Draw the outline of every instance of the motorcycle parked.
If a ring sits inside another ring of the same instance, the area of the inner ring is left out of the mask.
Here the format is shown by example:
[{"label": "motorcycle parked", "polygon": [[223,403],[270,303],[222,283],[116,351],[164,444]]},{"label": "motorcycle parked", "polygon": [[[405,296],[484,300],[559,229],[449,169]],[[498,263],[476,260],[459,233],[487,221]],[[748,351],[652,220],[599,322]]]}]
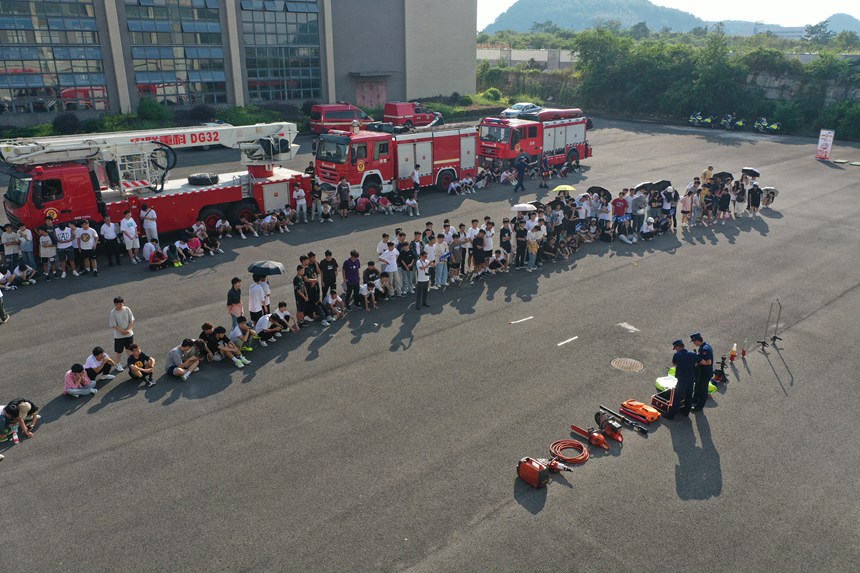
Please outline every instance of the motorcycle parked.
[{"label": "motorcycle parked", "polygon": [[690,125],[696,127],[700,127],[702,122],[704,118],[703,117],[702,112],[698,111],[690,115],[689,121]]},{"label": "motorcycle parked", "polygon": [[779,132],[781,126],[781,122],[770,122],[764,117],[759,117],[756,121],[754,125],[754,131],[764,134],[775,134]]},{"label": "motorcycle parked", "polygon": [[721,117],[720,124],[726,131],[735,130],[742,130],[746,127],[746,122],[743,118],[739,119],[733,114],[727,114]]}]

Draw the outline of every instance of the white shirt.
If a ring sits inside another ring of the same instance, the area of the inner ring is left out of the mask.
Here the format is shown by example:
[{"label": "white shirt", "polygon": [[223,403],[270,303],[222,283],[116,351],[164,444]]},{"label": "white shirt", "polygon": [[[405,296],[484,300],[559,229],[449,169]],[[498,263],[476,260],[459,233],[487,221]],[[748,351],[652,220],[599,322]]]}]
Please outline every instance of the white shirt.
[{"label": "white shirt", "polygon": [[188,249],[189,248],[187,242],[185,242],[181,240],[177,240],[174,244],[174,245],[178,250],[183,251]]},{"label": "white shirt", "polygon": [[397,271],[397,259],[399,255],[399,251],[395,248],[390,250],[386,249],[387,250],[380,254],[379,258],[386,263],[382,270],[386,272],[392,273]]},{"label": "white shirt", "polygon": [[257,322],[255,326],[255,330],[259,333],[271,327],[271,321],[268,315],[264,314]]},{"label": "white shirt", "polygon": [[478,234],[480,230],[479,228],[471,227],[466,231],[466,238],[465,245],[468,249],[472,247],[472,241]]},{"label": "white shirt", "polygon": [[117,231],[115,223],[103,223],[100,229],[101,235],[107,240],[112,240],[117,238]]},{"label": "white shirt", "polygon": [[525,228],[527,231],[531,231],[534,227],[538,225],[538,221],[535,219],[533,220],[531,219],[525,222]]},{"label": "white shirt", "polygon": [[249,288],[249,312],[261,312],[263,309],[263,305],[265,301],[265,290],[261,283],[256,283]]},{"label": "white shirt", "polygon": [[272,313],[278,316],[278,317],[288,323],[291,316],[290,312],[286,310],[282,311],[279,309]]},{"label": "white shirt", "polygon": [[442,242],[438,242],[434,245],[435,249],[435,259],[437,263],[442,260],[442,256],[449,253],[449,248],[448,244],[443,241]]},{"label": "white shirt", "polygon": [[495,229],[485,230],[484,246],[483,251],[493,251],[494,249],[493,242],[493,238],[495,234]]},{"label": "white shirt", "polygon": [[645,221],[641,227],[641,232],[644,233],[654,232],[654,225]]},{"label": "white shirt", "polygon": [[156,246],[151,242],[147,242],[142,248],[141,253],[145,261],[149,261],[151,254],[156,250]]},{"label": "white shirt", "polygon": [[202,234],[206,232],[206,227],[205,223],[201,222],[195,222],[192,228],[193,231],[196,236],[201,237]]},{"label": "white shirt", "polygon": [[96,369],[102,366],[108,357],[105,352],[101,360],[97,359],[94,355],[90,354],[85,362],[84,367],[86,369],[91,368]]},{"label": "white shirt", "polygon": [[58,227],[55,230],[55,234],[57,241],[57,248],[62,249],[70,248],[73,246],[74,236],[71,228],[67,226],[64,230]]},{"label": "white shirt", "polygon": [[123,218],[120,224],[123,234],[124,238],[130,240],[137,238],[137,230],[138,226],[133,218]]},{"label": "white shirt", "polygon": [[[23,277],[24,273],[20,270],[18,266],[16,265],[13,272],[14,276],[19,278]],[[25,271],[32,272],[35,270],[28,266],[27,266],[25,270]]]},{"label": "white shirt", "polygon": [[419,257],[416,262],[417,274],[417,282],[429,282],[429,276],[430,262],[429,257],[425,258]]},{"label": "white shirt", "polygon": [[323,302],[326,306],[330,305],[334,305],[342,300],[337,293],[334,293],[334,296],[332,296],[332,291],[329,291],[324,298]]},{"label": "white shirt", "polygon": [[412,173],[412,177],[411,177],[414,184],[420,184],[420,175],[417,169],[414,169]]},{"label": "white shirt", "polygon": [[150,208],[146,211],[141,211],[141,216],[143,227],[146,229],[157,229],[157,214],[155,210]]},{"label": "white shirt", "polygon": [[271,288],[268,282],[261,281],[260,285],[262,286],[265,293],[265,297],[264,302],[267,308],[270,306],[270,300]]},{"label": "white shirt", "polygon": [[219,219],[216,223],[216,229],[220,229],[225,227],[229,227],[231,226],[228,220],[224,219]]},{"label": "white shirt", "polygon": [[78,245],[81,250],[92,250],[95,248],[98,238],[97,232],[93,228],[87,229],[79,228],[76,232],[76,237]]},{"label": "white shirt", "polygon": [[293,197],[296,201],[296,205],[306,205],[306,196],[304,190],[300,189],[293,190]]},{"label": "white shirt", "polygon": [[385,252],[388,250],[387,242],[386,240],[382,240],[377,244],[376,251],[378,255],[379,256],[380,256]]},{"label": "white shirt", "polygon": [[239,325],[237,323],[237,326],[233,328],[234,329],[230,331],[228,338],[232,341],[232,340],[236,340],[244,336],[244,334],[241,329]]}]

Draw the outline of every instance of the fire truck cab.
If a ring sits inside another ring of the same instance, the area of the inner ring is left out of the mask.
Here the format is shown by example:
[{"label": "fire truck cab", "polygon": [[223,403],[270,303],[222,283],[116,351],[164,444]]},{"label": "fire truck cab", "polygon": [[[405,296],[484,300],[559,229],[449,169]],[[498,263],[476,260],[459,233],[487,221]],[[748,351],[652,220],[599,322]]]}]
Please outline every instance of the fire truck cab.
[{"label": "fire truck cab", "polygon": [[452,180],[476,174],[476,132],[475,128],[453,129],[430,129],[416,133],[396,134],[360,130],[356,128],[352,131],[334,131],[321,135],[316,152],[316,173],[322,183],[335,188],[343,176],[349,184],[352,197],[369,196],[381,193],[388,193],[403,189],[412,189],[413,185],[411,178],[415,165],[419,165],[419,173],[422,188],[434,185],[445,191]]},{"label": "fire truck cab", "polygon": [[507,165],[523,154],[527,155],[532,163],[540,161],[543,156],[547,156],[550,166],[592,157],[592,150],[587,141],[587,118],[581,116],[575,117],[568,117],[543,121],[516,119],[484,118],[479,127],[479,156],[485,165]]}]

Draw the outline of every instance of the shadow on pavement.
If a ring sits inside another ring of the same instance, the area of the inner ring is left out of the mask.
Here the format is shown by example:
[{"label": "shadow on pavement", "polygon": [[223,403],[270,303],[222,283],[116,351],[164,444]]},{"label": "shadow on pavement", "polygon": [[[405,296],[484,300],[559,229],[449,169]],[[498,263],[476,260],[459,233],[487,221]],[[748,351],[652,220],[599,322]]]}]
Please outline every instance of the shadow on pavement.
[{"label": "shadow on pavement", "polygon": [[[680,416],[667,425],[671,435],[673,448],[679,458],[675,468],[676,488],[678,497],[683,500],[704,500],[720,496],[722,491],[722,479],[720,457],[713,442],[709,425],[705,412],[709,409],[689,416]],[[699,435],[699,444],[697,445],[693,424],[695,425]]]},{"label": "shadow on pavement", "polygon": [[535,515],[542,511],[545,506],[547,497],[547,487],[536,489],[527,484],[517,477],[514,479],[513,492],[514,498],[520,505],[531,513]]}]

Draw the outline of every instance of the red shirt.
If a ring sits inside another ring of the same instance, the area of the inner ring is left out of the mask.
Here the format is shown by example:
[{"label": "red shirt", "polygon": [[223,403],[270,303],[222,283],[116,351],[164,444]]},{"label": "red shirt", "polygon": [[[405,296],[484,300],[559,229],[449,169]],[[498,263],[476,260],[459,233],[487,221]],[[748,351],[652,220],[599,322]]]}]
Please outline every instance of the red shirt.
[{"label": "red shirt", "polygon": [[619,197],[612,200],[611,204],[613,208],[613,216],[624,216],[626,212],[627,204],[626,199]]}]

